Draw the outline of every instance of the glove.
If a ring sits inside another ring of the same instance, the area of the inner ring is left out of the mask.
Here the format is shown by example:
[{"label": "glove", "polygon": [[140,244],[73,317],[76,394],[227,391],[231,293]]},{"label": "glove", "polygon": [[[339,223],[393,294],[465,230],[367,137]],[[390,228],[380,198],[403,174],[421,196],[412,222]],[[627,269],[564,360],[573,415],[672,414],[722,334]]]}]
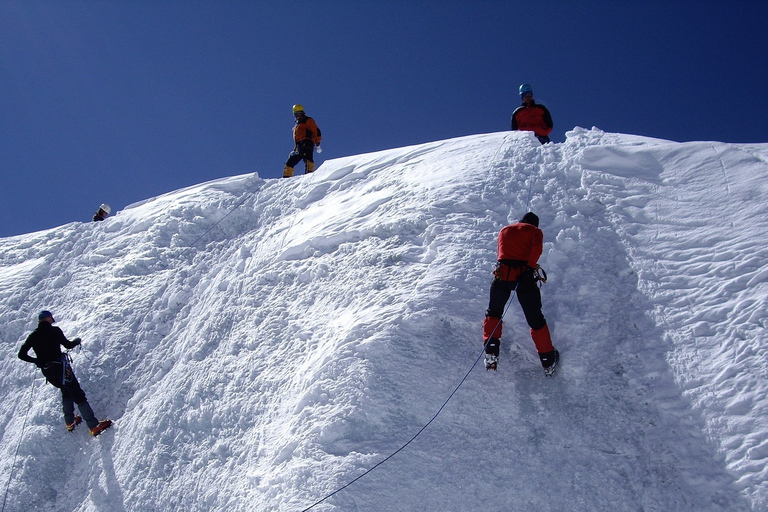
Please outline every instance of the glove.
[{"label": "glove", "polygon": [[72,342],[76,344],[76,345],[80,345],[82,342],[81,338],[77,337],[73,339]]},{"label": "glove", "polygon": [[319,144],[316,147],[317,154],[318,153],[322,153],[322,149]]},{"label": "glove", "polygon": [[38,368],[43,369],[45,365],[40,362],[39,360],[35,360],[34,363]]}]

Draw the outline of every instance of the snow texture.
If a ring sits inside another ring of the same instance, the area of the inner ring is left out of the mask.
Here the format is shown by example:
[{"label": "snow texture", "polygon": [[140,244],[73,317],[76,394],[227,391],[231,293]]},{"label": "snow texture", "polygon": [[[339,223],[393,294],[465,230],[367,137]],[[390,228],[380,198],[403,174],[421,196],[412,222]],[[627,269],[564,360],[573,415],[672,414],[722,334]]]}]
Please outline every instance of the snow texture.
[{"label": "snow texture", "polygon": [[[274,181],[246,175],[212,181],[132,205],[100,223],[73,223],[42,232],[0,239],[0,332],[2,336],[1,471],[7,511],[301,511],[311,506],[316,511],[739,511],[768,510],[768,354],[766,350],[768,144],[680,143],[575,127],[564,143],[541,146],[530,133],[508,132],[477,135],[327,161],[312,175]],[[562,359],[556,377],[545,379],[515,298],[507,314],[498,373],[483,370],[481,332],[499,230],[530,209],[539,215],[545,236],[543,309]],[[94,440],[82,426],[71,434],[65,431],[57,389],[45,384],[38,370],[15,356],[42,308],[51,310],[68,338],[82,337],[82,349],[73,353],[75,371],[98,417],[115,419],[115,426]],[[436,419],[407,447],[345,489],[317,503],[397,451],[430,420],[472,367],[472,371]]]}]

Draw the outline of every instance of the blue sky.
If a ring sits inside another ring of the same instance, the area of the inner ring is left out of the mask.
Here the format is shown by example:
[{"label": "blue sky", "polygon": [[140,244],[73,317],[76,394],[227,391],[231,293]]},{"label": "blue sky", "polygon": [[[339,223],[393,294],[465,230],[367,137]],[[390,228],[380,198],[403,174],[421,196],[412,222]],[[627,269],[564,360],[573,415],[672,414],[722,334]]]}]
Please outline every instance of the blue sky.
[{"label": "blue sky", "polygon": [[454,137],[509,129],[509,116],[518,103],[517,88],[522,81],[532,83],[536,99],[549,107],[554,120],[553,142],[564,142],[565,132],[577,126],[683,141],[768,142],[767,3],[742,1],[546,2],[486,1],[303,2],[187,1],[6,1],[0,2],[0,237],[21,234],[89,219],[103,201],[117,211],[134,202],[211,179],[256,171],[263,178],[278,178],[292,145],[292,104],[301,102],[323,131],[323,150],[316,161]]}]

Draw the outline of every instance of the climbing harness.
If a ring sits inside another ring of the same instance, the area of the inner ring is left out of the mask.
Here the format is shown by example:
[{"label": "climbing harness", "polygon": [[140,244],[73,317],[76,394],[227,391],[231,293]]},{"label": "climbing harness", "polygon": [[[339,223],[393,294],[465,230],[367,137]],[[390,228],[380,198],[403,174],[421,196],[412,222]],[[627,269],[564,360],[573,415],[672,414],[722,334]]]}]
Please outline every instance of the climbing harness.
[{"label": "climbing harness", "polygon": [[67,351],[62,354],[62,367],[63,365],[62,374],[62,387],[67,383],[72,382],[73,374],[72,365],[71,367],[72,360],[69,354],[69,351]]}]

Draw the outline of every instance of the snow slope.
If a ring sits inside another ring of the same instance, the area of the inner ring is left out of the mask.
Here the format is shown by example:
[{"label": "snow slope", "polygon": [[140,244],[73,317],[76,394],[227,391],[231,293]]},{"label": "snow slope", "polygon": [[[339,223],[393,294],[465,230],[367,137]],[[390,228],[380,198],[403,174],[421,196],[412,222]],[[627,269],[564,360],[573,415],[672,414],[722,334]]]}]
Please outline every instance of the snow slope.
[{"label": "snow slope", "polygon": [[[767,510],[768,504],[767,341],[766,337],[768,144],[681,143],[575,128],[564,143],[540,146],[531,134],[506,132],[472,136],[328,161],[312,176],[266,181],[253,174],[212,181],[132,205],[102,223],[71,223],[52,230],[0,240],[0,333],[3,340],[0,467],[8,479],[5,510],[110,511],[186,510],[301,511],[364,511]],[[508,311],[498,373],[476,365],[498,230],[530,209],[539,214],[545,235],[543,303],[563,365],[554,379],[544,378],[516,300]],[[52,310],[65,334],[84,339],[82,350],[73,352],[75,370],[98,416],[117,420],[114,428],[93,440],[82,427],[71,435],[64,430],[57,391],[15,355],[43,307]],[[400,449],[431,419],[458,385],[458,390],[433,422],[405,448],[345,489],[317,503]]]}]

